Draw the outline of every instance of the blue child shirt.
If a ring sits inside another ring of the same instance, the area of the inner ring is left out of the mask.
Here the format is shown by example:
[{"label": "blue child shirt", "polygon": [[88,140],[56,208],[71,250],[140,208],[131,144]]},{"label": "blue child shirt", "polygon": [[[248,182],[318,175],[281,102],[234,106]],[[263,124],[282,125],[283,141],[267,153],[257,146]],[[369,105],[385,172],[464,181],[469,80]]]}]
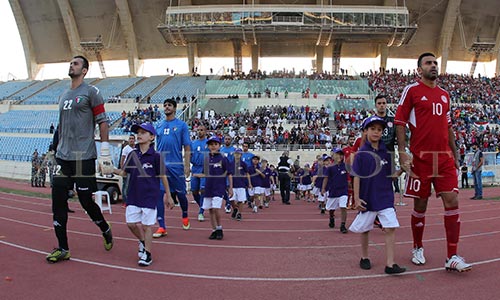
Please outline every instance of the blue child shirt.
[{"label": "blue child shirt", "polygon": [[388,208],[394,207],[394,195],[392,187],[392,180],[391,176],[392,168],[391,157],[386,148],[385,144],[380,141],[378,150],[374,149],[369,142],[366,142],[359,150],[356,154],[353,164],[353,176],[360,178],[360,185],[359,198],[367,202],[366,207],[368,211],[379,211]]},{"label": "blue child shirt", "polygon": [[205,174],[206,178],[205,187],[205,192],[204,197],[223,197],[226,192],[226,180],[228,176],[232,174],[230,164],[227,158],[220,153],[216,153],[214,154],[209,154],[208,164],[209,162],[208,170],[208,174]]},{"label": "blue child shirt", "polygon": [[129,181],[127,199],[127,204],[143,208],[155,209],[157,206],[157,202],[160,196],[160,176],[165,167],[159,153],[154,151],[154,147],[152,144],[149,149],[144,153],[141,153],[138,146],[128,155],[127,160],[124,165],[124,171],[129,174]]},{"label": "blue child shirt", "polygon": [[326,190],[328,191],[328,198],[336,198],[341,196],[348,195],[348,174],[344,161],[339,164],[335,164],[330,166],[326,168],[325,175],[328,178]]}]

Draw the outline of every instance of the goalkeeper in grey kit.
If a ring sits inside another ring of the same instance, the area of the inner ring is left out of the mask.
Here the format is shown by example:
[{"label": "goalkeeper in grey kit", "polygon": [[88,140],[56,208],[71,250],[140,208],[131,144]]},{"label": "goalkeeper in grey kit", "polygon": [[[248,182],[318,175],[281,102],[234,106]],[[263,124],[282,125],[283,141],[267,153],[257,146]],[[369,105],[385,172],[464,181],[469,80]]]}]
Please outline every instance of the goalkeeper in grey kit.
[{"label": "goalkeeper in grey kit", "polygon": [[113,240],[110,226],[106,221],[99,207],[93,200],[93,192],[97,191],[97,184],[95,176],[95,162],[97,154],[94,136],[94,128],[98,123],[101,140],[101,157],[99,161],[101,170],[104,175],[112,174],[113,168],[109,151],[109,144],[108,125],[102,96],[97,88],[84,82],[84,78],[89,68],[89,61],[84,56],[75,56],[70,63],[68,75],[71,79],[71,87],[62,94],[59,99],[59,142],[57,146],[56,159],[57,165],[54,167],[52,197],[53,225],[58,242],[58,246],[45,258],[51,263],[70,259],[71,255],[69,250],[66,227],[68,218],[68,187],[75,184],[79,200],[82,206],[87,212],[89,216],[102,232],[105,250],[110,251],[113,245]]}]

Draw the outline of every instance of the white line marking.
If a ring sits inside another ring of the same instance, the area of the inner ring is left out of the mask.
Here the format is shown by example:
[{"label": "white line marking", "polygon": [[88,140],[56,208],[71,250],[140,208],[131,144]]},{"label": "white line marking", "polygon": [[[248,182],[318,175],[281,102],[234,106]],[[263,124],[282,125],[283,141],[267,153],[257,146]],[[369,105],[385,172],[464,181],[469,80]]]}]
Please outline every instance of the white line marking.
[{"label": "white line marking", "polygon": [[[365,275],[342,276],[322,277],[285,277],[281,278],[275,277],[250,277],[228,276],[194,274],[173,272],[149,270],[103,263],[87,260],[75,258],[70,259],[77,262],[95,266],[134,272],[168,276],[189,278],[206,279],[217,279],[239,281],[256,281],[283,282],[306,281],[333,281],[360,279],[369,279],[376,278],[393,277],[390,275],[381,274]],[[0,240],[0,244],[35,253],[45,255],[49,254],[47,252],[3,241]],[[415,271],[408,271],[397,276],[405,276],[417,274],[436,272],[444,272],[444,267],[433,268]],[[474,265],[488,264],[500,261],[500,257],[487,260],[481,261],[471,263]]]}]

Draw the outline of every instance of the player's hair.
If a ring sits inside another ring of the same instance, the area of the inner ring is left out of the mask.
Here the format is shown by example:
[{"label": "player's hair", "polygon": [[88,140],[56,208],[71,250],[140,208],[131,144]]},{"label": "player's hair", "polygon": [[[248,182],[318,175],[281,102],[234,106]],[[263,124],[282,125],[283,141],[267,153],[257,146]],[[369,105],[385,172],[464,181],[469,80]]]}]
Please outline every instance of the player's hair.
[{"label": "player's hair", "polygon": [[386,98],[385,99],[387,100],[388,97],[386,96],[388,95],[380,94],[376,96],[374,100],[375,105],[376,104],[378,99]]},{"label": "player's hair", "polygon": [[421,64],[424,57],[433,56],[431,57],[436,57],[433,53],[427,52],[422,54],[421,54],[418,59],[417,64],[418,67],[421,67]]},{"label": "player's hair", "polygon": [[89,67],[89,61],[84,56],[78,55],[73,57],[74,59],[78,58],[83,60],[83,68],[86,68],[88,71]]}]

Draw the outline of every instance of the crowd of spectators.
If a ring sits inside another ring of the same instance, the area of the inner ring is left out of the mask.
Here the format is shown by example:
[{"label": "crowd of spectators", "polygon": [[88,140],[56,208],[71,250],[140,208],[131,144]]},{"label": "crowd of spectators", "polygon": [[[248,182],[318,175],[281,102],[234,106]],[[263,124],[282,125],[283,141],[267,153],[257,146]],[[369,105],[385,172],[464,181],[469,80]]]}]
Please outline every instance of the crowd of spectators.
[{"label": "crowd of spectators", "polygon": [[[499,104],[500,96],[500,77],[489,78],[481,76],[473,77],[468,75],[448,74],[444,74],[439,77],[438,81],[440,86],[449,92],[452,102],[457,103],[497,104]],[[405,86],[419,79],[416,71],[404,73],[400,70],[392,69],[384,72],[372,71],[366,73],[362,73],[361,77],[368,79],[368,83],[371,89],[376,93],[382,93],[390,96],[389,103],[397,103]]]}]

